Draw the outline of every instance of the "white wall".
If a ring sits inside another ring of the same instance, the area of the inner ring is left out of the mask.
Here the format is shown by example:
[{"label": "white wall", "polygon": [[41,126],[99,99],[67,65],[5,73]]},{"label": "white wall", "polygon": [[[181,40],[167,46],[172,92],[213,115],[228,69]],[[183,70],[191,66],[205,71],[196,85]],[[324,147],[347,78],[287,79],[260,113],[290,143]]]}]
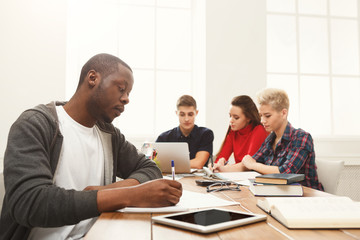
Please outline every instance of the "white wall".
[{"label": "white wall", "polygon": [[[4,154],[9,128],[21,112],[40,103],[46,103],[52,100],[61,100],[65,98],[66,54],[66,1],[26,0],[0,1],[0,31],[4,37],[0,38],[0,67],[2,71],[1,106],[3,110],[3,116],[0,128],[0,157]],[[253,96],[257,90],[265,86],[265,0],[259,1],[249,1],[227,0],[225,5],[222,0],[208,0],[206,4],[206,62],[205,66],[206,72],[206,125],[215,131],[214,152],[218,149],[228,125],[228,110],[232,97],[242,94]]]},{"label": "white wall", "polygon": [[[65,99],[66,53],[66,18],[67,14],[66,1],[60,0],[14,0],[8,1],[0,0],[0,68],[1,72],[0,105],[1,109],[0,140],[0,163],[5,149],[9,128],[22,111],[40,103],[46,103],[52,100],[60,100]],[[205,69],[206,73],[205,97],[206,101],[206,125],[215,132],[214,153],[218,150],[228,125],[228,111],[231,99],[236,95],[247,94],[254,98],[256,92],[266,86],[266,31],[265,0],[252,1],[248,0],[207,0],[205,18],[206,26],[205,49],[206,55]],[[349,164],[359,164],[360,160],[359,141],[335,139],[314,139],[318,158],[345,158]]]},{"label": "white wall", "polygon": [[214,153],[217,153],[227,130],[229,121],[229,108],[233,97],[245,94],[254,98],[257,91],[266,86],[266,29],[265,0],[250,1],[240,0],[207,0],[206,3],[206,126],[210,128],[214,131],[215,138],[214,143]]},{"label": "white wall", "polygon": [[5,150],[9,128],[19,115],[23,111],[40,103],[45,103],[55,100],[64,99],[65,93],[66,25],[66,1],[60,0],[7,0],[9,1],[0,0],[0,70],[1,74],[0,101],[1,116],[0,133],[0,160]]}]

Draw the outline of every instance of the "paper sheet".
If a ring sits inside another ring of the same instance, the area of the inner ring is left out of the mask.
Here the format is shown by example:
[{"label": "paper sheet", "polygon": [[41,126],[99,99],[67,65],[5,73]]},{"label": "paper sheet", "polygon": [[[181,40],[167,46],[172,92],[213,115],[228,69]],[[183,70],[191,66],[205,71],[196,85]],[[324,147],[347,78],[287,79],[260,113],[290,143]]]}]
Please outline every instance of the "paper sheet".
[{"label": "paper sheet", "polygon": [[215,173],[215,175],[222,179],[224,179],[234,181],[239,181],[251,179],[256,177],[257,176],[261,175],[260,173],[253,171],[247,171],[243,172],[227,172]]},{"label": "paper sheet", "polygon": [[210,193],[206,193],[206,194],[189,191],[184,190],[181,198],[178,204],[174,206],[154,208],[145,208],[129,207],[122,209],[118,210],[119,212],[134,213],[139,213],[162,212],[173,212],[186,211],[192,209],[203,208],[214,207],[234,205],[239,204],[236,202],[230,201],[219,198],[215,196]]}]

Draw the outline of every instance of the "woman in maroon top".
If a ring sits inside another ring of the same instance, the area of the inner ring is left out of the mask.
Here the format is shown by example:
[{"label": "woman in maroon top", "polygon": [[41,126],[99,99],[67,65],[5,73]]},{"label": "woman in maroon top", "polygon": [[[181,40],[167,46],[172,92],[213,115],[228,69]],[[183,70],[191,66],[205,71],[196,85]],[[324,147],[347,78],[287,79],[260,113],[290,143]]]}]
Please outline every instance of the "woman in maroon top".
[{"label": "woman in maroon top", "polygon": [[[255,154],[268,135],[261,123],[257,107],[251,98],[245,95],[234,97],[231,103],[230,113],[230,121],[228,130],[219,152],[218,151],[213,169],[215,172],[220,171],[238,171],[242,160],[245,155],[251,155]],[[228,159],[233,152],[234,154],[235,164],[227,165]]]}]

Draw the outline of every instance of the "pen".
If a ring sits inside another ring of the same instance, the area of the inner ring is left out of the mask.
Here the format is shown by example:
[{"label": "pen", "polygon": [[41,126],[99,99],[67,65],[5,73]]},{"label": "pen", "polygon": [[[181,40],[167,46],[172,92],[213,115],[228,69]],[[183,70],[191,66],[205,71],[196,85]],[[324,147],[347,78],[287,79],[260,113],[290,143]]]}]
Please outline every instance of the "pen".
[{"label": "pen", "polygon": [[211,155],[210,158],[212,171],[213,171],[214,165],[213,159],[213,155]]},{"label": "pen", "polygon": [[174,160],[171,160],[172,175],[172,179],[175,180],[175,171]]}]

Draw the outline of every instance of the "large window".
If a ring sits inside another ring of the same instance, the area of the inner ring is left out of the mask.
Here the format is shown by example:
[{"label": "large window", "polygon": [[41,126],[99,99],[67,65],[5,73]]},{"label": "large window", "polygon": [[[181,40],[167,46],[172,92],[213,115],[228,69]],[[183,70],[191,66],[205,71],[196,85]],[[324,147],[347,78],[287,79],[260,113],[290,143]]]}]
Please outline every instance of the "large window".
[{"label": "large window", "polygon": [[[180,0],[79,0],[75,1],[68,1],[68,14],[67,93],[67,98],[71,97],[76,88],[81,67],[93,55],[104,52],[118,56],[132,67],[134,73],[135,83],[130,96],[130,104],[125,107],[125,112],[113,122],[128,136],[151,140],[161,132],[176,126],[178,122],[175,114],[176,106],[176,101],[182,94],[191,94],[197,99],[199,105],[203,104],[203,95],[200,90],[205,81],[200,67],[194,67],[200,61],[204,46],[201,44],[202,30],[201,21],[201,7],[202,1]],[[201,118],[196,121],[201,123]]]},{"label": "large window", "polygon": [[296,127],[300,127],[310,132],[315,136],[360,136],[360,109],[359,38],[358,0],[267,0],[267,86],[281,88],[288,92],[290,99],[290,111],[289,120]]}]

